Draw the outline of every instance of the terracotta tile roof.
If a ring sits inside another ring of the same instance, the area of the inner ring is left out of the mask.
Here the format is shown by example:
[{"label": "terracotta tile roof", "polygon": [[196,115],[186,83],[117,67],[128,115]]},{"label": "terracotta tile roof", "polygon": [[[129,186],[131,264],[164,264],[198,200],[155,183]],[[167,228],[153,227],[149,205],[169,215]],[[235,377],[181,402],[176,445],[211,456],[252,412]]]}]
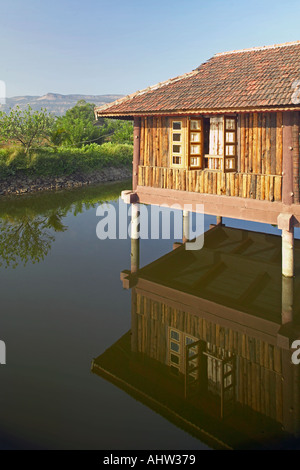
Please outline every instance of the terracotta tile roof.
[{"label": "terracotta tile roof", "polygon": [[300,89],[300,41],[292,43],[228,52],[217,54],[191,72],[129,95],[114,102],[95,109],[96,115],[115,116],[131,116],[155,113],[156,114],[179,113],[194,111],[224,110],[287,107],[300,106],[300,91],[297,95],[296,84]]}]

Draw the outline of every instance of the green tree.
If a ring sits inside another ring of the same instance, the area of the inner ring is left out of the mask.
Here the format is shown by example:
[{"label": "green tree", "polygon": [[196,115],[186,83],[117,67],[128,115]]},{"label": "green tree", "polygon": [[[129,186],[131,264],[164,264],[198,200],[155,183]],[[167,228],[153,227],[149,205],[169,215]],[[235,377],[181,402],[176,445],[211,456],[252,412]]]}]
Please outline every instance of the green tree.
[{"label": "green tree", "polygon": [[80,100],[74,107],[66,111],[64,116],[57,118],[51,137],[52,143],[56,145],[71,145],[77,147],[81,147],[92,142],[101,143],[102,136],[105,134],[105,126],[103,126],[104,120],[97,122],[95,121],[94,110],[94,104],[85,102],[84,100]]},{"label": "green tree", "polygon": [[116,125],[116,127],[113,134],[111,138],[112,143],[123,144],[127,143],[128,144],[132,144],[133,142],[133,125],[131,121],[118,121]]},{"label": "green tree", "polygon": [[20,143],[24,148],[26,154],[32,147],[44,145],[46,140],[48,140],[53,128],[54,120],[53,116],[45,109],[41,109],[40,111],[33,111],[29,104],[26,109],[22,110],[17,106],[15,109],[11,109],[9,114],[5,114],[4,112],[0,112],[0,140],[6,142],[11,142]]}]

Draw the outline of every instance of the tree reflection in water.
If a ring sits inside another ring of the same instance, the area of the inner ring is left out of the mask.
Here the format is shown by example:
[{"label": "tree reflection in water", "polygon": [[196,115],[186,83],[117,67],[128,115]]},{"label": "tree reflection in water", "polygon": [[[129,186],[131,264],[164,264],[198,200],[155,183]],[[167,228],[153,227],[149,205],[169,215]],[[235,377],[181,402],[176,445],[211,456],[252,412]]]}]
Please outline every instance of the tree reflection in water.
[{"label": "tree reflection in water", "polygon": [[1,219],[0,224],[0,266],[10,267],[16,267],[20,260],[25,266],[30,259],[34,263],[43,260],[48,253],[55,238],[51,231],[52,228],[55,232],[62,232],[68,229],[63,225],[62,220],[63,214],[53,213],[47,217],[35,216],[26,214],[16,219],[9,217]]},{"label": "tree reflection in water", "polygon": [[75,216],[105,201],[117,199],[122,191],[126,186],[126,182],[80,188],[73,190],[24,196],[13,198],[1,198],[0,203],[0,267],[17,267],[21,262],[25,266],[29,261],[36,263],[44,260],[55,241],[55,233],[64,232],[68,229],[63,220],[70,212]]}]

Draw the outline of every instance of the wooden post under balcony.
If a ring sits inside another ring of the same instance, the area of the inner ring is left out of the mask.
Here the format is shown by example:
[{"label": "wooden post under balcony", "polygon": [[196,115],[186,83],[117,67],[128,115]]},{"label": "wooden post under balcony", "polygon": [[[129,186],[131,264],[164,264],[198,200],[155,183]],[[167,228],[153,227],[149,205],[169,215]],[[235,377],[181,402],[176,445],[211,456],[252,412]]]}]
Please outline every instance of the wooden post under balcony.
[{"label": "wooden post under balcony", "polygon": [[300,119],[300,113],[295,111],[294,115],[294,119],[292,133],[293,160],[293,187],[294,199],[294,203],[300,203],[299,192],[299,141]]},{"label": "wooden post under balcony", "polygon": [[293,181],[293,136],[294,112],[284,112],[283,115],[283,169],[282,194],[282,202],[285,204],[290,205],[294,202]]}]

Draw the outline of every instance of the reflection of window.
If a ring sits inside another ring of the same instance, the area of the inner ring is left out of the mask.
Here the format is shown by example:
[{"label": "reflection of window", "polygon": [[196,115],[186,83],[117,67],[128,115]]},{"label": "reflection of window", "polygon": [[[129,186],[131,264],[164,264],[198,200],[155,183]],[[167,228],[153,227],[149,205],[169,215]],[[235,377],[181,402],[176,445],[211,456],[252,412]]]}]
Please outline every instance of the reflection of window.
[{"label": "reflection of window", "polygon": [[[216,395],[221,395],[221,389],[225,389],[233,384],[233,372],[234,374],[233,365],[233,358],[231,357],[231,353],[223,348],[218,347],[207,342],[207,351],[205,354],[207,357],[207,369],[208,387],[208,391],[209,391]],[[223,385],[222,382],[222,376],[223,378]]]},{"label": "reflection of window", "polygon": [[175,352],[179,353],[180,352],[180,348],[179,344],[178,344],[173,341],[171,341],[170,345],[170,349]]},{"label": "reflection of window", "polygon": [[181,341],[181,333],[178,331],[173,329],[169,329],[169,336],[168,340],[169,344],[168,343],[169,349],[169,364],[171,368],[171,371],[177,374],[179,373],[182,365],[182,348],[180,343]]},{"label": "reflection of window", "polygon": [[177,340],[175,341],[180,341],[180,334],[179,332],[175,330],[171,330],[170,334],[171,338]]},{"label": "reflection of window", "polygon": [[[188,364],[189,368],[194,368],[198,366],[198,351],[197,346],[193,346],[195,347],[190,347],[188,350],[188,354],[190,359]],[[185,345],[190,345],[198,341],[196,338],[187,336],[185,338]],[[198,373],[197,370],[192,371],[189,375],[195,378],[197,378]]]},{"label": "reflection of window", "polygon": [[[183,374],[185,373],[185,353],[186,349],[185,346],[193,343],[199,340],[178,330],[169,327],[168,348],[168,356],[169,366],[171,367],[171,371],[177,374],[180,372]],[[191,347],[189,350],[189,356],[190,358],[197,354],[197,347]],[[189,361],[189,365],[193,367],[197,365],[197,360],[196,358]],[[196,376],[197,372],[196,371],[189,375]]]}]

